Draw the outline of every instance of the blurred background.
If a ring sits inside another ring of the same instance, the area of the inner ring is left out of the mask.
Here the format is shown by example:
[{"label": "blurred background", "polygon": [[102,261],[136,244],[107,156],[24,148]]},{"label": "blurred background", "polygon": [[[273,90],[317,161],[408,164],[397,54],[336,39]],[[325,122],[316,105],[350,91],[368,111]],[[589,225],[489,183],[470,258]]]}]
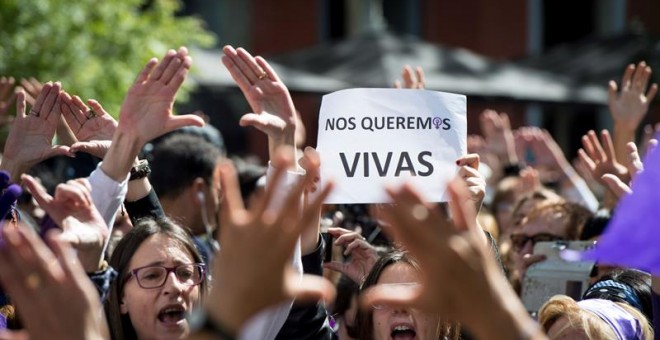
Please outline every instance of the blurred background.
[{"label": "blurred background", "polygon": [[[42,81],[62,80],[64,87],[87,98],[96,98],[116,114],[126,89],[149,56],[162,55],[166,49],[185,45],[191,48],[195,69],[177,108],[181,114],[201,110],[222,133],[229,153],[253,153],[265,160],[267,156],[266,140],[257,130],[238,127],[238,119],[250,109],[220,61],[221,47],[230,44],[267,58],[289,88],[307,129],[307,145],[316,146],[317,118],[322,96],[339,89],[361,87],[391,87],[405,65],[424,67],[427,89],[465,94],[468,98],[469,133],[479,133],[477,116],[485,107],[509,113],[513,126],[532,125],[547,128],[571,158],[575,156],[582,134],[590,129],[611,127],[611,119],[607,110],[607,83],[611,78],[619,83],[626,64],[645,60],[655,71],[654,82],[660,69],[660,1],[654,0],[462,0],[283,0],[116,0],[112,1],[0,0],[0,74],[5,76],[34,77]],[[660,122],[660,108],[652,104],[647,122]]]}]

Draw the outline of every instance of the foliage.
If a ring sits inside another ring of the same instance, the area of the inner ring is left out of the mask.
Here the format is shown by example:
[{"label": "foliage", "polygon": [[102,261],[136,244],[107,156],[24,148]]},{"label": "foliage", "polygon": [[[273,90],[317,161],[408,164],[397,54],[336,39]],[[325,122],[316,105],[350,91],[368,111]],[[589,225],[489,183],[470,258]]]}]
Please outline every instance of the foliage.
[{"label": "foliage", "polygon": [[116,0],[108,1],[86,0],[0,0],[0,74],[17,78],[34,77],[42,81],[59,80],[67,91],[85,98],[94,98],[100,101],[113,116],[117,114],[125,92],[143,66],[153,56],[162,56],[167,49],[193,45],[208,46],[214,43],[215,37],[204,29],[202,21],[197,18],[175,16],[181,5],[178,0]]}]

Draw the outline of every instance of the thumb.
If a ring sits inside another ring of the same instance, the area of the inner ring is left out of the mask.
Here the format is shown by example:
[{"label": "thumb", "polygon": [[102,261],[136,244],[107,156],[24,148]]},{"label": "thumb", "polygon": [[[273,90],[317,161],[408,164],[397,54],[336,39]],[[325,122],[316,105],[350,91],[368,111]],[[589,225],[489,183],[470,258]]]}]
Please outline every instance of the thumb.
[{"label": "thumb", "polygon": [[614,193],[617,198],[620,198],[625,195],[633,193],[630,187],[622,181],[616,176],[612,174],[605,174],[600,178],[605,182],[609,190]]},{"label": "thumb", "polygon": [[[329,281],[321,276],[305,274],[293,288],[291,295],[297,302],[306,303],[316,302],[320,300],[327,302],[333,301],[336,294],[335,286]],[[294,274],[292,275],[293,280],[298,280],[298,276]]]},{"label": "thumb", "polygon": [[70,149],[71,153],[80,152],[87,153],[99,158],[103,159],[110,147],[111,143],[109,140],[106,146],[98,141],[89,141],[87,142],[77,142],[71,145]]},{"label": "thumb", "polygon": [[252,113],[248,113],[244,115],[243,115],[240,120],[239,122],[240,126],[251,126],[261,130],[265,129],[267,126],[267,122],[264,116],[259,114]]},{"label": "thumb", "polygon": [[48,194],[46,190],[36,179],[29,175],[25,174],[21,176],[23,184],[27,187],[28,190],[39,204],[40,206],[44,207],[48,205],[54,198]]},{"label": "thumb", "polygon": [[166,125],[166,132],[169,132],[185,126],[193,126],[202,127],[205,125],[204,120],[200,117],[196,115],[190,114],[180,115],[170,117]]},{"label": "thumb", "polygon": [[323,268],[331,270],[345,274],[345,266],[342,262],[332,261],[333,262],[328,262],[323,264]]},{"label": "thumb", "polygon": [[63,156],[74,157],[74,154],[73,154],[68,146],[60,145],[55,145],[51,147],[51,149],[46,152],[46,158],[49,158],[57,156]]}]

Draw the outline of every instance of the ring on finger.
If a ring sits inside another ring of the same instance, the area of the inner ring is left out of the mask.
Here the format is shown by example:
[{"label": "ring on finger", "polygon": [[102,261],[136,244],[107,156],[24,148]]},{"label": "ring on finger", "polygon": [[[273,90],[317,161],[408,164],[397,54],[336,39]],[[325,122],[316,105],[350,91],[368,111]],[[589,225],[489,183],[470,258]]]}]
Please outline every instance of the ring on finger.
[{"label": "ring on finger", "polygon": [[29,113],[31,115],[36,116],[34,117],[39,117],[40,115],[40,113],[39,112],[34,110],[35,109],[31,109]]},{"label": "ring on finger", "polygon": [[88,120],[96,117],[96,113],[92,110],[91,109],[86,112],[86,116]]},{"label": "ring on finger", "polygon": [[259,80],[261,80],[269,78],[269,77],[267,73],[262,71],[262,72],[258,77]]}]

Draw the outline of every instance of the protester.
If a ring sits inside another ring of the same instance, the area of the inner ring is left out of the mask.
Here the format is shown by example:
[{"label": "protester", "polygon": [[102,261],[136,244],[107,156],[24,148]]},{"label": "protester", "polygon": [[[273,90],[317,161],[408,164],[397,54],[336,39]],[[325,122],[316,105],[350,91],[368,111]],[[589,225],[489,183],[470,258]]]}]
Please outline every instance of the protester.
[{"label": "protester", "polygon": [[575,338],[633,340],[652,339],[654,333],[647,319],[637,310],[625,304],[599,299],[589,299],[578,302],[569,297],[559,295],[554,297],[543,306],[539,313],[539,321],[550,339]]},{"label": "protester", "polygon": [[[257,129],[267,135],[269,160],[265,165],[232,164],[224,150],[232,141],[200,127],[206,123],[199,115],[173,115],[176,92],[183,83],[192,64],[187,48],[167,51],[161,61],[151,58],[128,90],[116,121],[97,100],[79,98],[58,82],[0,77],[0,125],[10,126],[1,160],[0,233],[0,339],[152,339],[210,338],[235,339],[466,339],[540,339],[579,336],[591,339],[650,339],[660,325],[659,278],[626,266],[658,272],[657,251],[638,235],[653,239],[653,227],[634,219],[635,215],[650,216],[656,172],[660,171],[653,126],[644,129],[644,140],[636,145],[635,138],[658,88],[649,84],[652,69],[644,62],[626,67],[620,84],[609,82],[609,105],[614,129],[585,132],[577,161],[572,163],[549,132],[534,126],[514,126],[508,114],[486,109],[478,118],[482,135],[459,140],[461,150],[442,171],[455,178],[445,188],[449,203],[435,204],[424,199],[426,189],[407,183],[384,183],[387,204],[322,206],[334,187],[330,178],[322,178],[324,153],[306,145],[305,130],[288,88],[265,59],[240,48],[225,45],[221,59],[252,110],[240,118],[240,126]],[[516,293],[528,269],[545,259],[532,251],[539,242],[563,244],[586,239],[601,241],[594,251],[599,261],[580,302],[560,294],[545,302],[535,322]],[[45,177],[54,156],[79,164],[82,152],[90,155],[90,173],[79,178]],[[423,68],[404,66],[396,91],[422,95],[427,85]],[[373,156],[379,173],[398,162],[397,174],[410,171],[419,179],[428,173],[413,170],[403,154],[397,161]],[[24,214],[16,207],[21,183],[32,198]],[[322,228],[322,216],[344,216],[346,223]],[[639,248],[618,246],[612,235]],[[337,285],[341,298],[332,304]],[[16,117],[6,115],[15,103]],[[607,188],[602,197],[593,187]],[[352,168],[359,169],[357,155]]]}]

